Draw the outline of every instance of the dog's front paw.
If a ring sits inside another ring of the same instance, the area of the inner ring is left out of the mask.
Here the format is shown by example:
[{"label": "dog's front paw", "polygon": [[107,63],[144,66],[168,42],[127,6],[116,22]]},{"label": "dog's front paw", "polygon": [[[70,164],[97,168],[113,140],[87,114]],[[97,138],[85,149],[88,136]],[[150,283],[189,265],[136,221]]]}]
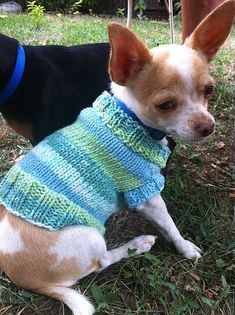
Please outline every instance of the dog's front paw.
[{"label": "dog's front paw", "polygon": [[201,257],[202,250],[194,244],[187,240],[183,239],[176,242],[175,245],[178,251],[185,257],[189,259],[193,260],[197,262]]}]

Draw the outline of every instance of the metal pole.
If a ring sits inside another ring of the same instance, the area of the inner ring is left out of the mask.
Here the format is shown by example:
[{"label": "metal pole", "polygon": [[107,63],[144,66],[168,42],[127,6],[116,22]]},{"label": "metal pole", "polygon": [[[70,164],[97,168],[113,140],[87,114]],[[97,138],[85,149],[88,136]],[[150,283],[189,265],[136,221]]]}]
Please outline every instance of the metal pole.
[{"label": "metal pole", "polygon": [[169,16],[170,28],[170,32],[171,44],[174,44],[175,43],[174,28],[174,20],[173,5],[173,1],[171,0],[169,0],[169,5],[168,3],[169,11]]},{"label": "metal pole", "polygon": [[127,15],[127,27],[130,28],[131,28],[132,17],[133,5],[133,0],[128,0],[128,4]]}]

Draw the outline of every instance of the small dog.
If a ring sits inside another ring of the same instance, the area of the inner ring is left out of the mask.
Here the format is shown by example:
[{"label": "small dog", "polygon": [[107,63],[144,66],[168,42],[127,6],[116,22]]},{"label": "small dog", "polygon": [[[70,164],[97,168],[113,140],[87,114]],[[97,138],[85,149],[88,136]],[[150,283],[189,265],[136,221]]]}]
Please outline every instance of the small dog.
[{"label": "small dog", "polygon": [[109,69],[114,97],[105,91],[94,103],[93,107],[83,110],[75,123],[51,135],[33,149],[17,164],[13,167],[3,181],[0,190],[0,266],[16,284],[27,289],[52,297],[64,302],[75,315],[89,315],[94,313],[94,307],[84,296],[69,287],[85,276],[94,271],[98,271],[128,256],[128,249],[135,249],[133,256],[149,251],[155,241],[155,237],[151,235],[137,237],[126,244],[109,251],[102,235],[106,218],[125,203],[131,207],[135,206],[137,210],[158,226],[168,240],[172,242],[183,256],[196,261],[201,257],[201,249],[182,237],[169,214],[160,193],[164,185],[164,180],[160,173],[160,168],[165,165],[170,150],[166,146],[154,138],[159,136],[157,130],[175,134],[190,141],[199,141],[213,133],[215,122],[213,117],[207,110],[207,103],[214,89],[214,80],[208,75],[208,65],[228,35],[232,25],[235,12],[235,1],[230,0],[225,2],[204,19],[183,45],[166,45],[149,50],[129,29],[113,22],[109,27],[111,50]]}]

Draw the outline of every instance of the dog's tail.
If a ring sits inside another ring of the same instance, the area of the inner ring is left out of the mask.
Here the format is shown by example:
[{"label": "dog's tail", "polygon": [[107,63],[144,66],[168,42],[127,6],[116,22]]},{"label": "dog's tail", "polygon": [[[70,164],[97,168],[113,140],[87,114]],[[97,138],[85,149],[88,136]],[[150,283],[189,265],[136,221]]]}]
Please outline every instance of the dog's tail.
[{"label": "dog's tail", "polygon": [[82,315],[80,314],[90,315],[94,314],[95,310],[93,306],[85,296],[70,288],[61,286],[55,286],[57,285],[53,286],[50,286],[38,289],[37,292],[44,295],[49,296],[63,302],[70,308],[74,315]]}]

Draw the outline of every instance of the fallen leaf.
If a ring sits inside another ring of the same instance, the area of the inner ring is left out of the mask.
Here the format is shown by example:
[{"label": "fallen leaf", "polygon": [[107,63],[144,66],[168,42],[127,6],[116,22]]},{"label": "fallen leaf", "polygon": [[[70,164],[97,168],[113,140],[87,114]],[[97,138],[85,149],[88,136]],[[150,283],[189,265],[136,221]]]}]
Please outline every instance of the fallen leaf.
[{"label": "fallen leaf", "polygon": [[225,147],[225,143],[221,141],[220,142],[216,142],[215,144],[217,148],[218,147],[220,149],[224,147]]},{"label": "fallen leaf", "polygon": [[231,199],[235,199],[235,192],[231,192],[230,194],[229,192],[229,198]]}]

